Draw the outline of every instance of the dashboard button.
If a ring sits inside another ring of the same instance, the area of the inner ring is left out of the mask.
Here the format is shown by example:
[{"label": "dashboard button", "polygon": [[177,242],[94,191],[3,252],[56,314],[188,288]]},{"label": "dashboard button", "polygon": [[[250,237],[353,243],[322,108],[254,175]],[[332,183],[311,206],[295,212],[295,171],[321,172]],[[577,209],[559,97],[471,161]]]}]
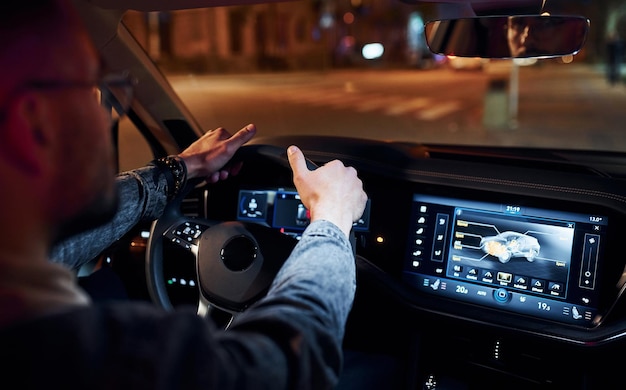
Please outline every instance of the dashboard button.
[{"label": "dashboard button", "polygon": [[511,296],[511,294],[505,289],[501,288],[494,290],[493,296],[495,300],[499,303],[506,303],[510,300]]}]

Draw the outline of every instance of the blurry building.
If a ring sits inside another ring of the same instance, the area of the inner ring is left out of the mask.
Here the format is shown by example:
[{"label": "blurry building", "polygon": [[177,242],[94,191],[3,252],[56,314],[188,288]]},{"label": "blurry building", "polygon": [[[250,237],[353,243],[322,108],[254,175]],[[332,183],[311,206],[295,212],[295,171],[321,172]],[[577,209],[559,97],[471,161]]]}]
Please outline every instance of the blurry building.
[{"label": "blurry building", "polygon": [[317,17],[311,2],[296,1],[292,2],[246,6],[234,6],[182,11],[148,13],[128,12],[124,17],[124,22],[152,57],[164,67],[173,71],[180,70],[192,70],[202,72],[242,72],[272,69],[315,68],[323,65],[325,48],[322,33],[316,33]]},{"label": "blurry building", "polygon": [[[411,23],[415,26],[414,8],[396,0],[301,0],[255,5],[221,7],[206,9],[151,13],[128,12],[124,17],[125,23],[152,57],[164,67],[172,71],[187,70],[212,73],[261,71],[266,70],[323,69],[333,66],[364,66],[397,64],[409,66],[416,63],[415,47],[407,49],[407,42],[415,45],[415,38],[406,35],[412,32]],[[384,51],[379,58],[371,59],[364,58],[362,51],[365,46],[377,43]],[[425,46],[419,41],[419,56],[423,55]]]}]

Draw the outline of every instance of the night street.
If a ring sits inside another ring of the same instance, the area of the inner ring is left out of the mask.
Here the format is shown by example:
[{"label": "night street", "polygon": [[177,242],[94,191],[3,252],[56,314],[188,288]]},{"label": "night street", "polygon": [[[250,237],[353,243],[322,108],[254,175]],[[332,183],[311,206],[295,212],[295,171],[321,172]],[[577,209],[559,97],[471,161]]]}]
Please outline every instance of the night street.
[{"label": "night street", "polygon": [[[626,142],[619,114],[626,106],[626,90],[623,85],[609,86],[600,68],[583,65],[546,64],[520,68],[518,121],[508,122],[504,113],[507,109],[509,81],[508,71],[499,77],[495,71],[454,71],[447,69],[425,70],[405,70],[378,72],[374,70],[347,70],[311,73],[276,73],[241,75],[177,75],[170,78],[173,86],[205,129],[223,126],[233,131],[250,122],[257,124],[260,135],[295,134],[313,133],[406,141],[539,146],[549,145],[562,147],[588,145],[595,149],[611,149]],[[503,79],[507,82],[498,89],[494,79]],[[577,132],[570,132],[568,123],[576,123]],[[576,75],[574,84],[571,75]]]}]

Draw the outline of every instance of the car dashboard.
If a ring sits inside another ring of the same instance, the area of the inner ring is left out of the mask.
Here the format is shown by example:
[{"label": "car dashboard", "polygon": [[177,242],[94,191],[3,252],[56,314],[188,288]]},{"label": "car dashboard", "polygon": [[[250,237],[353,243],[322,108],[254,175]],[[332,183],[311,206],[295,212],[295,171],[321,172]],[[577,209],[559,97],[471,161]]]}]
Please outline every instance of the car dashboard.
[{"label": "car dashboard", "polygon": [[[626,338],[626,315],[622,297],[626,259],[622,254],[622,227],[626,218],[626,189],[619,155],[595,156],[585,153],[518,149],[430,146],[337,138],[301,136],[262,138],[243,148],[253,149],[267,144],[283,148],[295,143],[318,166],[336,158],[356,168],[369,198],[366,212],[353,228],[357,262],[357,296],[346,330],[346,348],[391,356],[400,361],[402,382],[417,386],[432,380],[462,382],[466,388],[489,388],[475,373],[489,375],[495,388],[505,383],[523,386],[573,386],[607,380],[612,377],[597,374],[612,363],[605,351],[619,348]],[[200,188],[189,196],[187,208],[206,215],[209,220],[236,220],[261,224],[297,238],[308,223],[308,215],[295,190],[287,162],[248,153],[241,173],[224,182]],[[172,280],[193,279],[193,269],[177,266],[168,271]],[[172,286],[172,296],[184,296],[177,293],[181,286]]]}]

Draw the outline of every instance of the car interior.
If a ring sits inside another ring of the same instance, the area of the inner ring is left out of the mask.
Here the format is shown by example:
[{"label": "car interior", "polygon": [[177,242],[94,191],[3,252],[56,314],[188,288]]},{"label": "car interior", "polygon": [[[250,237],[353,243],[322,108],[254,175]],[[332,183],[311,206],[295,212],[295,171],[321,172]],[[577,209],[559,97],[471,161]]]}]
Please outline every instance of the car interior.
[{"label": "car interior", "polygon": [[[286,134],[260,134],[236,153],[234,160],[244,162],[240,174],[218,183],[190,182],[157,221],[139,225],[77,273],[94,299],[128,299],[149,301],[170,311],[189,304],[227,329],[230,321],[263,295],[307,224],[308,217],[294,186],[285,151],[292,143],[302,148],[312,170],[336,158],[357,169],[369,198],[364,215],[354,225],[351,238],[357,265],[357,293],[344,336],[345,371],[339,383],[346,388],[450,389],[529,388],[589,389],[622,387],[619,356],[626,345],[626,257],[621,256],[621,227],[626,221],[626,152],[551,147],[478,145],[364,138],[335,134]],[[137,81],[129,115],[114,130],[120,171],[137,167],[155,158],[178,153],[210,128],[200,125],[158,65],[126,24],[128,13],[178,12],[215,7],[248,7],[260,0],[74,0],[109,71],[128,71]],[[585,15],[542,15],[536,1],[455,0],[425,2],[413,0],[404,5],[442,6],[446,16],[426,23],[426,37],[434,55],[449,55],[496,60],[535,59],[549,61],[583,51],[592,21]],[[547,44],[517,54],[491,36],[511,21],[542,24]],[[111,293],[112,287],[94,281],[103,270],[119,278],[121,288]],[[255,122],[243,110],[241,120]]]}]

